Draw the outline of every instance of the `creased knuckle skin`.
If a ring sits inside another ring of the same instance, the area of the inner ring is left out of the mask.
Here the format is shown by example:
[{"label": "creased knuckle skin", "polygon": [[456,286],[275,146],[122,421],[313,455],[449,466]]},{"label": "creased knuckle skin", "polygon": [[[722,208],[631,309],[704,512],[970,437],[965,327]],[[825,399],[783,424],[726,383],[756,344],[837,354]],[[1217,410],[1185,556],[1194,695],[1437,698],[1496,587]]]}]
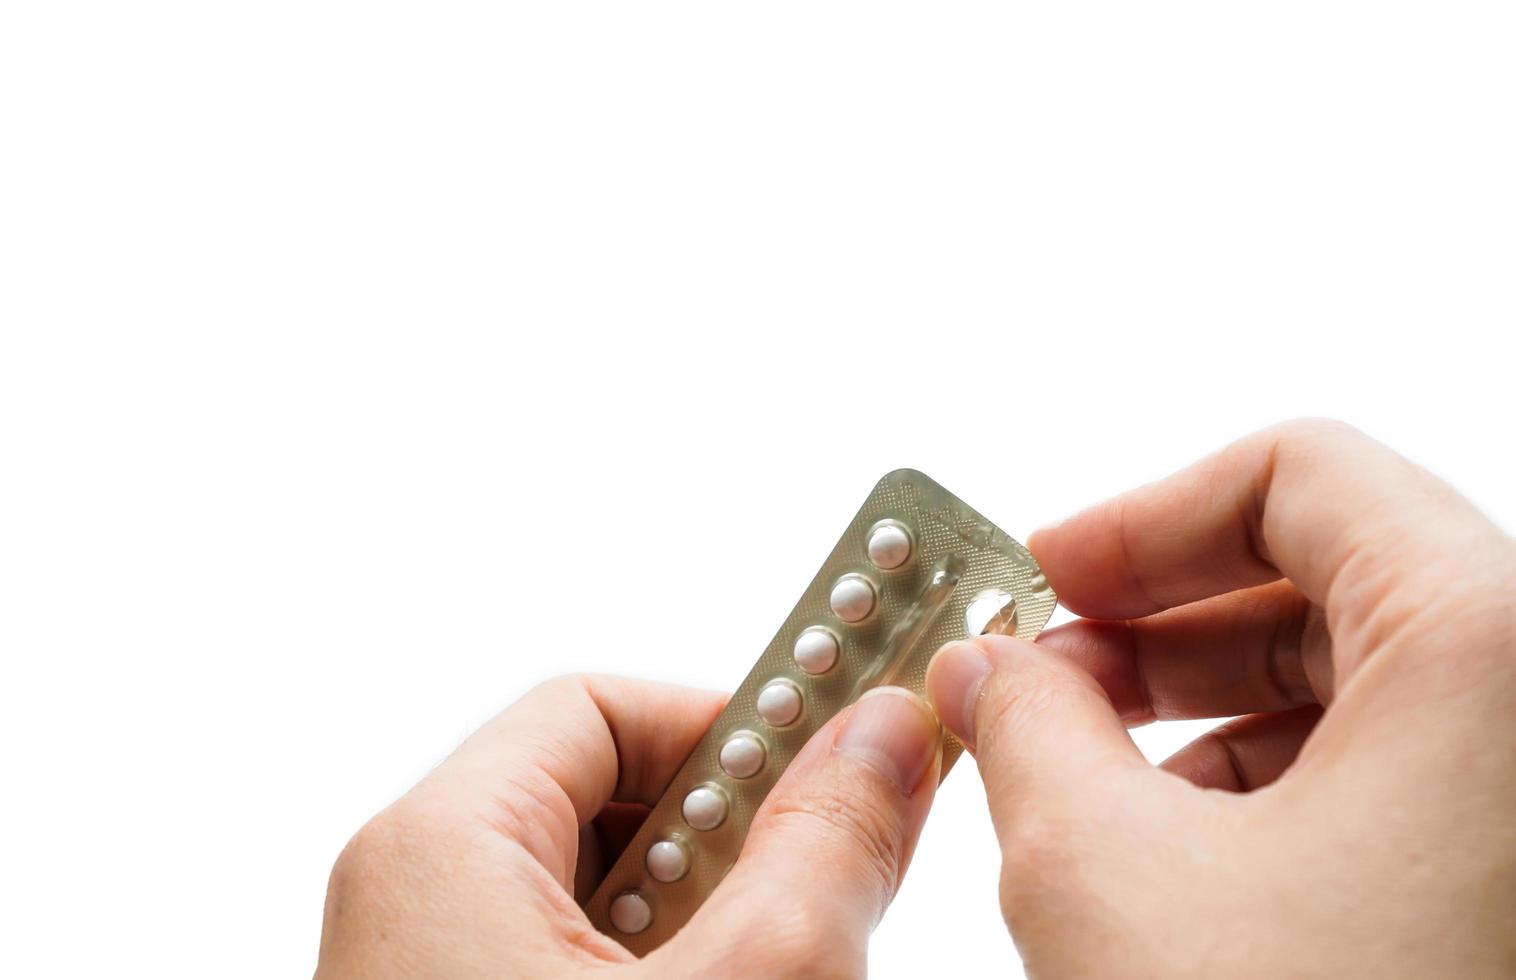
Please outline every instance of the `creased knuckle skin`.
[{"label": "creased knuckle skin", "polygon": [[981,752],[994,752],[999,741],[1009,735],[1017,727],[1047,716],[1056,711],[1061,697],[1061,692],[1044,683],[1024,683],[1018,678],[1009,678],[1006,683],[999,684],[981,700],[975,724],[976,736]]},{"label": "creased knuckle skin", "polygon": [[458,871],[468,861],[474,832],[451,819],[449,802],[430,798],[425,792],[413,791],[369,820],[350,840],[335,861],[331,881],[334,887],[342,887],[348,892],[386,900],[385,895],[401,896],[421,892]]},{"label": "creased knuckle skin", "polygon": [[1097,891],[1092,892],[1087,880],[1090,869],[1084,865],[1089,856],[1079,852],[1083,831],[1065,828],[1053,820],[1024,821],[1018,833],[1001,835],[1003,854],[998,886],[1000,910],[1004,922],[1020,944],[1068,930],[1104,903]]},{"label": "creased knuckle skin", "polygon": [[1304,442],[1334,438],[1348,438],[1363,439],[1367,438],[1358,428],[1344,421],[1328,417],[1299,417],[1279,423],[1271,430],[1278,438],[1295,442]]},{"label": "creased knuckle skin", "polygon": [[[775,976],[820,978],[862,976],[862,958],[818,919],[797,908],[796,913],[785,916],[777,923],[771,923],[764,941],[764,961]],[[751,970],[750,960],[746,969]]]},{"label": "creased knuckle skin", "polygon": [[1305,417],[1284,421],[1264,430],[1253,437],[1272,447],[1276,453],[1309,455],[1328,445],[1343,445],[1349,443],[1372,443],[1372,439],[1359,429],[1346,422],[1331,418]]},{"label": "creased knuckle skin", "polygon": [[373,817],[351,837],[336,859],[331,876],[331,888],[350,887],[374,875],[395,860],[397,849],[393,821],[386,812]]},{"label": "creased knuckle skin", "polygon": [[1068,670],[1020,669],[1013,664],[996,671],[992,685],[987,688],[976,709],[975,732],[982,764],[986,752],[992,758],[1015,737],[1018,730],[1040,728],[1059,721],[1071,705],[1083,706],[1090,698],[1109,708],[1109,699],[1093,680],[1069,675]]},{"label": "creased knuckle skin", "polygon": [[808,793],[775,801],[769,816],[771,823],[786,839],[807,841],[812,853],[823,856],[830,861],[842,861],[852,870],[863,875],[887,897],[896,891],[905,844],[898,819],[875,794],[849,780],[841,780],[830,787],[827,793]]},{"label": "creased knuckle skin", "polygon": [[1003,896],[1007,889],[1015,889],[1037,884],[1044,879],[1056,880],[1073,862],[1071,832],[1063,826],[1061,821],[1035,814],[1023,814],[999,834],[1002,857],[1001,885]]},{"label": "creased knuckle skin", "polygon": [[727,912],[741,917],[714,931],[706,930],[705,934],[684,932],[674,941],[691,943],[674,956],[673,963],[690,965],[690,969],[675,969],[675,976],[726,977],[862,977],[866,961],[866,937],[846,930],[839,931],[835,917],[819,913],[813,903],[815,899],[828,900],[831,894],[821,889],[796,894],[793,889],[774,881],[753,881],[744,892],[740,909],[728,907]]},{"label": "creased knuckle skin", "polygon": [[999,901],[1003,921],[1013,935],[1020,935],[1035,928],[1048,905],[1048,890],[1041,879],[1034,874],[1028,874],[1029,866],[1018,863],[1014,868],[1007,862],[1003,865],[999,882]]},{"label": "creased knuckle skin", "polygon": [[402,804],[395,804],[369,820],[347,843],[335,861],[329,885],[334,890],[372,889],[394,880],[397,870],[414,862],[426,846],[426,830]]},{"label": "creased knuckle skin", "polygon": [[546,693],[574,695],[587,690],[593,678],[591,674],[581,672],[557,675],[541,682],[535,690]]}]

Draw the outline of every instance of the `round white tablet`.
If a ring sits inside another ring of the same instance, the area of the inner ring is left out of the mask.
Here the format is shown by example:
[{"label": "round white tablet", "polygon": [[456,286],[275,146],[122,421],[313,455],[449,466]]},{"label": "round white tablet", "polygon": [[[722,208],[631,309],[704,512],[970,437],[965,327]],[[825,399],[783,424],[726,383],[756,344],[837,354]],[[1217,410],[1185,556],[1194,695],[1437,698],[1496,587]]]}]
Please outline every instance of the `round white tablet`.
[{"label": "round white tablet", "polygon": [[838,618],[847,623],[857,623],[867,618],[873,611],[876,600],[876,591],[872,583],[862,575],[851,573],[840,577],[832,588],[829,599],[830,608]]},{"label": "round white tablet", "polygon": [[868,555],[871,562],[877,567],[884,570],[899,568],[909,559],[912,551],[912,540],[909,533],[904,526],[894,521],[882,521],[870,531],[866,545]]},{"label": "round white tablet", "polygon": [[719,757],[720,765],[727,774],[739,779],[752,777],[761,770],[765,761],[765,747],[755,734],[747,732],[739,732],[727,740],[720,750]]},{"label": "round white tablet", "polygon": [[821,674],[831,669],[838,659],[840,648],[837,638],[828,630],[823,627],[812,626],[806,629],[796,639],[793,655],[796,664],[808,674]]},{"label": "round white tablet", "polygon": [[771,726],[781,727],[791,724],[799,717],[802,706],[802,697],[798,688],[789,680],[777,679],[765,685],[760,691],[756,699],[756,709],[760,718]]},{"label": "round white tablet", "polygon": [[728,809],[728,802],[724,792],[720,788],[710,785],[702,785],[692,790],[683,801],[682,812],[685,821],[694,829],[704,831],[712,830],[724,822]]},{"label": "round white tablet", "polygon": [[610,904],[609,915],[612,925],[619,931],[625,934],[639,933],[648,927],[652,920],[652,911],[646,900],[637,892],[626,892],[617,896]]},{"label": "round white tablet", "polygon": [[680,880],[687,874],[690,866],[689,851],[680,843],[673,840],[663,840],[652,844],[646,855],[646,867],[653,878],[661,882],[668,883]]}]

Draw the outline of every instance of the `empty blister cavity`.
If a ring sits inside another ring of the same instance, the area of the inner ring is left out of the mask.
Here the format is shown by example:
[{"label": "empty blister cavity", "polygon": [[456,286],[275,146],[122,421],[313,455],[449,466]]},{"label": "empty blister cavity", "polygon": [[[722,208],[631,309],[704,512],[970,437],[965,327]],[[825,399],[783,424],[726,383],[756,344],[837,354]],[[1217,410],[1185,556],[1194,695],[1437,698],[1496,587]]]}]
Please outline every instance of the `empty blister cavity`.
[{"label": "empty blister cavity", "polygon": [[871,581],[861,575],[855,573],[844,575],[837,580],[829,594],[829,604],[832,611],[839,619],[848,624],[858,623],[868,618],[874,610],[877,599],[877,591]]},{"label": "empty blister cavity", "polygon": [[783,727],[791,724],[799,718],[803,705],[801,693],[793,683],[787,680],[779,679],[770,682],[759,692],[755,707],[760,718],[768,724],[775,727]]},{"label": "empty blister cavity", "polygon": [[912,537],[906,527],[895,520],[886,520],[878,523],[870,530],[866,544],[866,552],[872,564],[883,570],[893,570],[901,567],[910,559],[913,549]]},{"label": "empty blister cavity", "polygon": [[744,779],[754,776],[762,769],[765,761],[766,751],[764,744],[756,735],[750,732],[740,732],[735,734],[724,743],[719,754],[719,761],[722,768],[727,774],[735,778]]},{"label": "empty blister cavity", "polygon": [[609,915],[612,925],[619,931],[626,934],[635,934],[644,931],[652,923],[652,910],[645,898],[636,892],[626,892],[617,896],[610,904]]},{"label": "empty blister cavity", "polygon": [[709,784],[695,787],[684,799],[681,809],[685,821],[694,829],[700,831],[713,830],[725,821],[730,806],[722,788]]},{"label": "empty blister cavity", "polygon": [[836,664],[840,651],[840,645],[835,635],[823,627],[809,627],[797,637],[793,649],[793,660],[806,673],[815,675],[827,672]]},{"label": "empty blister cavity", "polygon": [[975,595],[965,610],[965,628],[969,636],[989,634],[1012,634],[1015,630],[1017,613],[1015,599],[1010,593],[1000,589],[986,589]]},{"label": "empty blister cavity", "polygon": [[651,846],[646,855],[646,866],[650,875],[660,882],[669,883],[680,880],[688,873],[690,865],[690,855],[684,845],[678,841],[670,839],[659,841]]}]

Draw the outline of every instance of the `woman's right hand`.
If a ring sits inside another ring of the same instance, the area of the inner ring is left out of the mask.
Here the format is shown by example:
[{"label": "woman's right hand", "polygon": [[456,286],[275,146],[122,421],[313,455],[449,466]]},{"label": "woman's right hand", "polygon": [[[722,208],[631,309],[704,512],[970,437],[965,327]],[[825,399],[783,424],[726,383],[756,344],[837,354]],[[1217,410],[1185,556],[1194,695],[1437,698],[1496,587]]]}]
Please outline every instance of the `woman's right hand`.
[{"label": "woman's right hand", "polygon": [[[1512,976],[1516,963],[1516,546],[1449,486],[1340,423],[1293,423],[1250,437],[1179,474],[1106,503],[1032,537],[1030,547],[1068,608],[1087,618],[1048,632],[1035,644],[994,636],[947,646],[934,659],[927,684],[941,721],[971,747],[983,775],[1003,855],[1001,907],[1030,974],[1053,976]],[[1156,769],[1147,764],[1125,729],[1152,719],[1244,716],[1193,743]]]}]

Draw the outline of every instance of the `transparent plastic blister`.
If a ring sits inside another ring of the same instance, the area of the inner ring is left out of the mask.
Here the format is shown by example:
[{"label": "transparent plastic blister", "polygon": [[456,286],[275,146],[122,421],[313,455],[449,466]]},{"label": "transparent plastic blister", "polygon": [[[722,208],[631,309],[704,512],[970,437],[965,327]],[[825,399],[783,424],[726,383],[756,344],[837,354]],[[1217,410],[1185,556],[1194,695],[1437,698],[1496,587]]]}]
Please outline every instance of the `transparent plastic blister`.
[{"label": "transparent plastic blister", "polygon": [[[1052,614],[1057,599],[1028,550],[924,474],[903,468],[881,478],[763,654],[672,781],[585,909],[594,925],[642,956],[672,937],[711,893],[738,858],[750,821],[775,783],[809,736],[870,688],[890,683],[923,694],[926,669],[934,652],[947,641],[993,631],[1034,639]],[[944,776],[963,747],[949,735],[943,757]]]}]

